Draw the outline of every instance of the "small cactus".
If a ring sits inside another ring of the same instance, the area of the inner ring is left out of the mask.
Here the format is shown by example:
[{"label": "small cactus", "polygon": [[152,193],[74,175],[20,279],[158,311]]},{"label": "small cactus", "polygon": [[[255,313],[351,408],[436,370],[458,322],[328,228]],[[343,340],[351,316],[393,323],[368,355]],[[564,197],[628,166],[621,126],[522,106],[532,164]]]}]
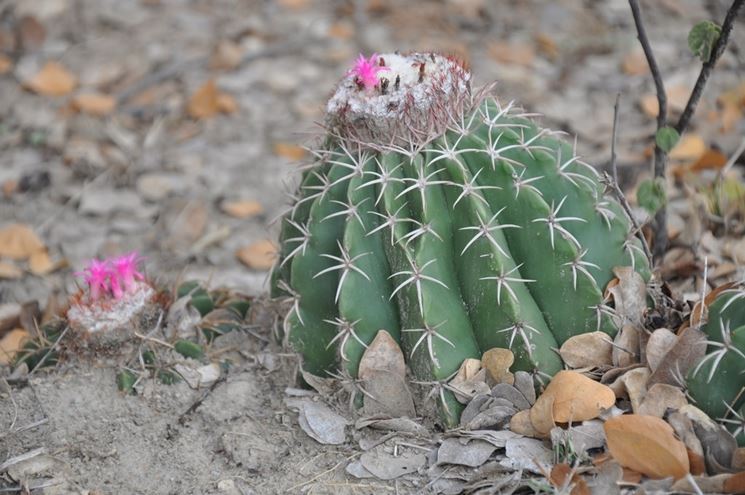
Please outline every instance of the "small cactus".
[{"label": "small cactus", "polygon": [[745,446],[745,359],[745,290],[740,287],[724,290],[708,307],[708,320],[702,328],[708,337],[706,354],[690,372],[687,380],[689,393],[696,405],[714,419],[726,425],[734,435],[741,446]]},{"label": "small cactus", "polygon": [[440,390],[440,409],[448,426],[457,423],[460,406],[443,384],[465,360],[494,347],[510,348],[515,354],[515,368],[550,377],[563,366],[555,350],[570,336],[596,330],[616,332],[603,292],[615,266],[633,266],[648,277],[648,263],[619,204],[609,196],[599,175],[576,155],[573,147],[533,122],[512,103],[503,104],[486,90],[471,91],[471,75],[458,60],[431,53],[361,57],[340,83],[327,104],[325,141],[313,153],[317,159],[304,170],[294,204],[281,223],[280,255],[273,274],[273,295],[289,297],[293,302],[284,324],[286,341],[302,355],[304,370],[323,377],[341,370],[355,378],[361,356],[380,328],[401,342],[414,376]]},{"label": "small cactus", "polygon": [[118,257],[104,260],[91,260],[85,270],[76,274],[83,279],[84,287],[72,300],[66,316],[72,331],[80,338],[82,345],[93,347],[113,347],[132,339],[136,330],[158,307],[155,301],[157,292],[138,269],[141,258],[136,252]]}]

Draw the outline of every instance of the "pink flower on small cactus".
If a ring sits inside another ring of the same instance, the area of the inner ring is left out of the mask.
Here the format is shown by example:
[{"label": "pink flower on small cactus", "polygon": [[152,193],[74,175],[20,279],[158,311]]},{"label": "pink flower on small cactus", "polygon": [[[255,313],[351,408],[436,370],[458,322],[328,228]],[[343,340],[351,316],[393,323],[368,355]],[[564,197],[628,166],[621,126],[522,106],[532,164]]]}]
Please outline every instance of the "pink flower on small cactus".
[{"label": "pink flower on small cactus", "polygon": [[111,262],[113,270],[111,279],[112,291],[114,295],[117,299],[121,297],[123,291],[130,292],[134,289],[136,280],[144,280],[143,274],[138,271],[138,264],[142,259],[137,252],[133,252],[114,259]]},{"label": "pink flower on small cactus", "polygon": [[142,259],[136,251],[113,259],[99,260],[95,259],[90,261],[89,265],[83,271],[75,274],[82,277],[88,288],[91,302],[111,295],[117,300],[122,298],[125,293],[130,293],[136,289],[136,281],[144,281],[144,276],[138,269],[138,264]]},{"label": "pink flower on small cactus", "polygon": [[108,261],[102,261],[95,259],[90,261],[89,265],[83,272],[79,272],[78,275],[83,277],[84,281],[88,286],[91,300],[96,301],[108,293],[109,286],[110,270]]},{"label": "pink flower on small cactus", "polygon": [[367,89],[372,89],[379,83],[378,72],[390,70],[389,67],[379,65],[379,58],[377,54],[371,55],[369,59],[365,59],[364,55],[360,54],[352,69],[347,74],[355,76],[356,81]]}]

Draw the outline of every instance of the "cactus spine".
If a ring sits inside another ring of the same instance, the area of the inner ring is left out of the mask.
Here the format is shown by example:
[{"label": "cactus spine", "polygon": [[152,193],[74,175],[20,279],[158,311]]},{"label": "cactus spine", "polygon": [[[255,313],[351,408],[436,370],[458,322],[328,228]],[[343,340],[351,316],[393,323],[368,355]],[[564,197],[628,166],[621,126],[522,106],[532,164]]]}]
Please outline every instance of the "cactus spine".
[{"label": "cactus spine", "polygon": [[692,370],[688,377],[688,390],[696,405],[712,418],[725,424],[733,433],[741,446],[745,446],[745,377],[745,367],[745,291],[741,288],[734,288],[723,291],[708,307],[708,320],[702,328],[709,338],[707,342],[707,353]]},{"label": "cactus spine", "polygon": [[616,265],[631,265],[646,274],[648,265],[619,205],[606,195],[600,176],[577,156],[572,147],[535,123],[512,104],[503,104],[485,91],[471,92],[470,74],[458,61],[435,54],[416,53],[408,55],[389,54],[360,60],[340,83],[327,105],[326,125],[329,131],[322,146],[314,152],[317,160],[305,169],[295,203],[282,222],[280,258],[273,275],[273,294],[292,297],[294,303],[285,321],[285,338],[303,357],[304,369],[318,375],[335,374],[341,365],[344,373],[356,378],[359,359],[379,329],[385,329],[401,343],[414,376],[434,386],[446,424],[457,423],[460,406],[442,385],[466,358],[478,358],[491,347],[511,348],[515,355],[515,368],[550,377],[562,367],[555,349],[570,336],[599,329],[611,333],[616,332],[602,293]]}]

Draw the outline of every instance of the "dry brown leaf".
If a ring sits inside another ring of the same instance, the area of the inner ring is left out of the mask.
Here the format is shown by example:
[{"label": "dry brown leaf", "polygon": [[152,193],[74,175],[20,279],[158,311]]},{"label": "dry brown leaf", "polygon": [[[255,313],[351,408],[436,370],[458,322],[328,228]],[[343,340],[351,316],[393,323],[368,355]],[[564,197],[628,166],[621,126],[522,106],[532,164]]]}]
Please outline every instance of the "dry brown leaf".
[{"label": "dry brown leaf", "polygon": [[221,208],[223,212],[233,217],[243,219],[255,216],[264,213],[264,208],[257,200],[237,200],[235,201],[226,201],[221,204]]},{"label": "dry brown leaf", "polygon": [[528,410],[530,422],[537,433],[536,437],[541,438],[549,438],[550,432],[556,425],[553,414],[555,398],[553,395],[545,395],[545,393],[538,397],[538,398],[533,406]]},{"label": "dry brown leaf", "polygon": [[10,263],[0,261],[0,279],[20,279],[23,275],[23,271],[18,267]]},{"label": "dry brown leaf", "polygon": [[73,91],[77,83],[76,78],[63,66],[57,62],[48,61],[39,72],[25,83],[25,87],[38,94],[46,96],[63,96],[68,94]]},{"label": "dry brown leaf", "polygon": [[274,151],[275,155],[279,156],[286,159],[293,161],[299,161],[303,159],[306,154],[306,150],[299,146],[292,144],[279,142],[274,144]]},{"label": "dry brown leaf", "polygon": [[547,34],[542,33],[538,33],[535,37],[535,42],[539,51],[546,57],[550,60],[555,60],[559,54],[559,50],[555,40]]},{"label": "dry brown leaf", "polygon": [[558,423],[565,423],[582,421],[597,418],[604,409],[612,407],[615,403],[616,397],[612,390],[607,386],[597,382],[575,371],[567,370],[562,370],[555,375],[547,387],[541,395],[544,399],[549,397],[553,398],[553,420]]},{"label": "dry brown leaf", "polygon": [[213,117],[221,112],[226,113],[231,113],[237,110],[237,103],[233,97],[219,91],[214,80],[210,79],[198,89],[191,97],[188,103],[187,109],[189,116],[195,119],[204,119]]},{"label": "dry brown leaf", "polygon": [[41,276],[49,274],[62,267],[65,263],[61,262],[53,262],[50,257],[46,249],[33,253],[29,259],[29,269],[34,275]]},{"label": "dry brown leaf", "polygon": [[216,46],[210,59],[210,68],[226,70],[231,70],[238,67],[243,57],[243,48],[238,44],[228,40],[222,40]]},{"label": "dry brown leaf", "polygon": [[724,482],[723,489],[724,493],[733,494],[741,494],[745,493],[745,472],[741,472],[730,475]]},{"label": "dry brown leaf", "polygon": [[13,67],[13,61],[7,56],[3,54],[0,54],[0,75],[3,75],[11,71]]},{"label": "dry brown leaf", "polygon": [[258,270],[266,270],[271,269],[276,258],[277,248],[270,240],[261,240],[253,243],[238,250],[236,255],[240,261],[250,268]]},{"label": "dry brown leaf", "polygon": [[722,132],[728,132],[732,130],[737,122],[743,117],[743,111],[745,108],[745,82],[730,90],[723,92],[718,98],[718,102],[721,109]]},{"label": "dry brown leaf", "polygon": [[688,168],[692,172],[699,172],[705,170],[720,170],[724,167],[728,160],[728,157],[721,152],[721,151],[709,148]]},{"label": "dry brown leaf", "polygon": [[519,411],[510,418],[509,429],[513,432],[529,437],[537,438],[538,437],[545,436],[545,433],[542,434],[537,431],[532,422],[531,417],[531,413],[529,409]]},{"label": "dry brown leaf", "polygon": [[671,385],[658,383],[651,386],[647,391],[638,409],[637,414],[653,416],[662,418],[668,410],[677,410],[688,403],[685,395],[681,389]]},{"label": "dry brown leaf", "polygon": [[330,25],[328,29],[328,35],[333,38],[344,40],[350,39],[354,34],[354,30],[353,26],[347,23],[341,22],[337,22]]},{"label": "dry brown leaf", "polygon": [[278,3],[283,7],[290,10],[297,10],[295,11],[303,10],[309,6],[309,0],[277,0]]},{"label": "dry brown leaf", "polygon": [[672,427],[660,418],[635,414],[612,417],[605,422],[604,427],[609,450],[614,459],[622,465],[656,479],[666,478],[671,476],[676,479],[683,477],[689,472],[690,466],[685,445],[675,437]]},{"label": "dry brown leaf", "polygon": [[664,328],[660,328],[651,333],[646,348],[646,357],[649,368],[653,372],[656,370],[666,354],[670,351],[675,344],[678,338],[671,330]]},{"label": "dry brown leaf", "polygon": [[[674,111],[678,112],[682,111],[687,103],[690,94],[690,90],[684,86],[676,85],[667,89],[667,95],[668,111]],[[657,117],[659,110],[659,108],[656,94],[647,94],[641,97],[640,105],[645,114],[650,117]]]},{"label": "dry brown leaf", "polygon": [[29,340],[29,334],[23,329],[18,328],[12,330],[4,335],[0,341],[0,365],[7,365],[11,363],[18,352],[22,349],[25,342]]},{"label": "dry brown leaf", "polygon": [[109,95],[98,93],[81,93],[72,98],[72,107],[81,112],[96,116],[106,116],[112,113],[116,107],[116,99]]},{"label": "dry brown leaf", "polygon": [[375,337],[364,352],[360,361],[358,375],[363,382],[363,387],[366,392],[363,396],[363,407],[366,415],[384,414],[394,417],[415,417],[415,411],[413,399],[406,382],[406,366],[404,356],[399,346],[386,330],[379,330]]},{"label": "dry brown leaf", "polygon": [[605,292],[612,294],[615,305],[616,313],[623,319],[623,323],[632,323],[641,328],[647,308],[647,293],[646,284],[642,277],[631,267],[616,267],[612,270],[618,280],[617,284],[609,285]]},{"label": "dry brown leaf", "polygon": [[633,365],[639,362],[640,346],[639,332],[635,326],[627,324],[622,326],[621,330],[617,334],[614,340],[614,345],[612,351],[612,358],[613,364],[617,367],[625,368]]},{"label": "dry brown leaf", "polygon": [[612,353],[613,347],[611,338],[606,333],[600,332],[590,332],[570,337],[560,348],[559,353],[565,363],[571,368],[585,368],[606,367],[612,365]]},{"label": "dry brown leaf", "polygon": [[490,379],[497,383],[503,383],[514,384],[514,376],[509,370],[514,362],[514,355],[511,350],[500,348],[493,348],[486,351],[482,356],[481,360],[482,366],[486,369]]},{"label": "dry brown leaf", "polygon": [[34,253],[45,249],[44,245],[30,227],[24,224],[12,224],[0,230],[0,256],[16,260],[21,260],[29,258]]},{"label": "dry brown leaf", "polygon": [[650,375],[650,371],[645,367],[631,369],[618,379],[624,385],[624,389],[631,403],[633,412],[637,412],[646,393]]},{"label": "dry brown leaf", "polygon": [[695,161],[702,157],[708,148],[702,137],[696,134],[687,133],[683,135],[673,149],[670,151],[669,156],[671,160],[684,161]]},{"label": "dry brown leaf", "polygon": [[686,377],[691,368],[704,357],[706,350],[706,335],[695,328],[689,327],[680,332],[675,344],[665,355],[655,371],[649,378],[649,386],[655,383],[666,383],[672,385],[680,386],[681,377]]},{"label": "dry brown leaf", "polygon": [[497,61],[504,64],[513,64],[525,66],[531,66],[533,62],[535,55],[533,47],[527,44],[523,43],[494,42],[489,44],[489,54]]},{"label": "dry brown leaf", "polygon": [[488,394],[490,389],[486,382],[486,370],[481,367],[481,361],[477,359],[469,358],[464,360],[455,376],[448,384],[453,390],[458,401],[464,404],[468,404],[472,398],[481,393]]},{"label": "dry brown leaf", "polygon": [[549,478],[550,483],[561,493],[566,493],[566,488],[571,487],[570,495],[590,495],[591,492],[586,482],[577,472],[576,468],[572,468],[568,463],[559,463],[552,467]]},{"label": "dry brown leaf", "polygon": [[236,99],[231,95],[223,93],[219,93],[217,99],[217,106],[220,112],[227,114],[235,113],[238,109],[238,104]]},{"label": "dry brown leaf", "polygon": [[30,15],[27,15],[22,17],[18,24],[17,33],[20,44],[24,51],[32,51],[42,46],[46,37],[46,30],[43,24],[35,17]]},{"label": "dry brown leaf", "polygon": [[649,73],[649,66],[643,51],[640,49],[636,49],[624,55],[622,62],[622,70],[629,75],[643,75]]}]

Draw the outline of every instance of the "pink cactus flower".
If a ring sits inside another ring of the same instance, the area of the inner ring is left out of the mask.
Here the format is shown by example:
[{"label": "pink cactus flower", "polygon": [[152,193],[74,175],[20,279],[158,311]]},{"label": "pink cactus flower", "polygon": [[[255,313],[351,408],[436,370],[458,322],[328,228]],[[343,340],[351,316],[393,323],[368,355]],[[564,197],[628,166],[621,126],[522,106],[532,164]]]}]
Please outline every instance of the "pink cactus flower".
[{"label": "pink cactus flower", "polygon": [[110,274],[109,261],[103,260],[92,259],[88,266],[83,272],[79,272],[78,275],[83,277],[84,281],[88,286],[91,300],[96,301],[108,293]]},{"label": "pink cactus flower", "polygon": [[390,70],[389,67],[379,65],[379,58],[377,54],[373,54],[369,59],[365,59],[364,55],[360,54],[352,69],[348,73],[348,75],[353,75],[358,83],[368,90],[373,88],[379,83],[378,72]]},{"label": "pink cactus flower", "polygon": [[138,271],[138,264],[142,259],[137,252],[133,252],[111,260],[112,267],[111,288],[115,298],[119,299],[123,292],[130,292],[134,289],[136,280],[144,280],[143,274]]}]

